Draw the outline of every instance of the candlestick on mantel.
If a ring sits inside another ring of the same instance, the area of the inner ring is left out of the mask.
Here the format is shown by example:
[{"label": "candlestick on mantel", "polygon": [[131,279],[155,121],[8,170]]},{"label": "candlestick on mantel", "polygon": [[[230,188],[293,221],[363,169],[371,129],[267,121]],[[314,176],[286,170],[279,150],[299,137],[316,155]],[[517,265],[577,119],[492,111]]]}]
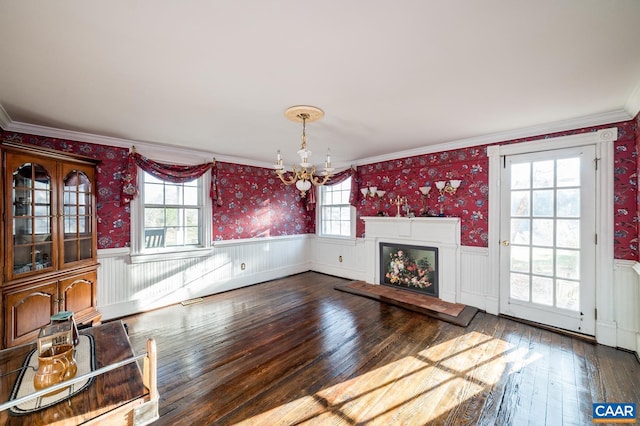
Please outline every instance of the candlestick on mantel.
[{"label": "candlestick on mantel", "polygon": [[397,212],[396,217],[401,217],[400,210],[401,207],[404,203],[405,205],[407,201],[406,197],[401,197],[398,195],[391,203],[397,206]]}]

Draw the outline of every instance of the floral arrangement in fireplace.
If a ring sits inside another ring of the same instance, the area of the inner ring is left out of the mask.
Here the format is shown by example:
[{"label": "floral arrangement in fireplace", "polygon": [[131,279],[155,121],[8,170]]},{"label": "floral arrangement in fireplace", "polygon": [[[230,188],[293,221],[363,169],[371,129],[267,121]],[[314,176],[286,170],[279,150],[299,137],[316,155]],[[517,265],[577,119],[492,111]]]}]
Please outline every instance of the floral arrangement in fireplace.
[{"label": "floral arrangement in fireplace", "polygon": [[432,286],[434,282],[434,269],[427,257],[423,257],[415,260],[411,254],[401,249],[393,250],[389,253],[390,261],[385,276],[391,284],[399,285],[421,289],[425,289]]}]

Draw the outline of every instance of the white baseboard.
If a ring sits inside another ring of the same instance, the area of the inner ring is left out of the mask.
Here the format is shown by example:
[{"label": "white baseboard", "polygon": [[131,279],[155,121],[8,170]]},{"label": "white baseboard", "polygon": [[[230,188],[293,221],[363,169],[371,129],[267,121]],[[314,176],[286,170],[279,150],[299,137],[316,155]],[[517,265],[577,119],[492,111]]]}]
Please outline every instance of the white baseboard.
[{"label": "white baseboard", "polygon": [[460,294],[459,303],[475,307],[479,309],[486,310],[486,298],[480,294],[462,290]]},{"label": "white baseboard", "polygon": [[342,267],[337,267],[332,265],[324,264],[317,262],[312,262],[310,266],[310,270],[312,271],[329,275],[341,277],[347,279],[362,281],[366,281],[367,274],[360,270],[350,268]]},{"label": "white baseboard", "polygon": [[610,321],[596,320],[596,339],[598,343],[613,347],[617,347],[617,325],[614,321]]},{"label": "white baseboard", "polygon": [[625,329],[618,326],[617,331],[617,338],[616,345],[617,347],[638,352],[638,347],[637,345],[639,333],[634,330]]}]

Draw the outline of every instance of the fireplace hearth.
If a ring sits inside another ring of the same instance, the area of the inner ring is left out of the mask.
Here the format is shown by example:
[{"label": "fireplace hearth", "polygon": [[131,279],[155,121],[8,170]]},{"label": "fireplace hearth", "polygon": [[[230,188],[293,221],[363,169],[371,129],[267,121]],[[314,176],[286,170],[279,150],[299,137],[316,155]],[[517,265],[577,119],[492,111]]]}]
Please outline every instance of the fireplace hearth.
[{"label": "fireplace hearth", "polygon": [[378,251],[380,256],[380,284],[431,296],[438,297],[438,247],[421,246],[384,242],[380,242]]}]

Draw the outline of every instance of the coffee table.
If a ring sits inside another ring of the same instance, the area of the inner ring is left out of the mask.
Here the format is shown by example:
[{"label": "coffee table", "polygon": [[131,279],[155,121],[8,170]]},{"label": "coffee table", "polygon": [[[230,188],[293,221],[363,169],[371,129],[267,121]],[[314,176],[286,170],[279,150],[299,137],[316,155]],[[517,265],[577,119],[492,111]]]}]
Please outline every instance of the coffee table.
[{"label": "coffee table", "polygon": [[[130,425],[146,424],[157,418],[157,408],[158,398],[156,380],[156,365],[155,342],[151,338],[147,343],[147,354],[136,356],[131,346],[124,326],[121,320],[94,326],[79,333],[93,335],[95,348],[96,374],[95,380],[89,387],[64,401],[47,408],[23,415],[14,415],[6,409],[0,411],[0,424],[9,425],[45,425],[54,423],[58,425],[99,424],[104,423]],[[0,351],[0,404],[7,402],[25,359],[36,346],[36,342]],[[144,360],[143,372],[138,364],[137,360]]]}]

